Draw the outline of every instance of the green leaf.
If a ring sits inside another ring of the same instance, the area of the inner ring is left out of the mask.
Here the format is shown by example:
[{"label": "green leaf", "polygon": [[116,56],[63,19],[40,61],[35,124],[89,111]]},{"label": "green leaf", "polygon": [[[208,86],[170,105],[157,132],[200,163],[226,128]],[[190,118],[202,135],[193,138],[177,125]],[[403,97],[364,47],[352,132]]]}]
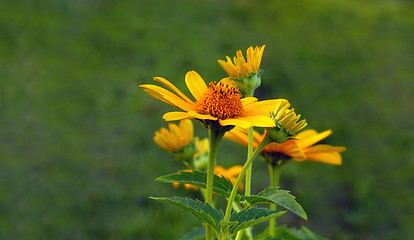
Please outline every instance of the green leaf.
[{"label": "green leaf", "polygon": [[164,197],[163,198],[149,197],[152,199],[178,207],[186,211],[191,213],[198,218],[212,226],[216,231],[219,231],[220,222],[224,217],[223,211],[220,211],[206,203],[204,203],[198,200],[194,200],[189,198],[173,197],[172,198]]},{"label": "green leaf", "polygon": [[279,190],[278,187],[269,187],[264,190],[257,195],[247,196],[245,198],[246,201],[253,205],[260,203],[275,203],[280,205],[302,218],[306,220],[307,220],[307,216],[305,212],[301,206],[295,201],[295,197],[293,195],[289,194],[289,191],[283,190]]},{"label": "green leaf", "polygon": [[[206,188],[207,177],[207,173],[198,171],[188,172],[182,171],[177,173],[159,177],[155,180],[166,183],[171,183],[175,182],[194,185],[202,188]],[[213,191],[227,198],[230,196],[233,186],[230,180],[226,179],[224,176],[220,177],[214,174]]]},{"label": "green leaf", "polygon": [[203,227],[199,227],[192,230],[192,231],[184,235],[181,239],[182,240],[201,240],[205,239],[206,233],[206,229]]},{"label": "green leaf", "polygon": [[286,212],[284,211],[280,211],[272,210],[265,208],[253,207],[248,209],[244,209],[239,212],[235,212],[231,214],[229,221],[232,222],[239,222],[234,227],[230,228],[230,233],[232,234],[236,233],[240,230],[243,229],[248,228],[259,223],[264,222],[270,219],[271,218],[276,217],[281,215]]}]

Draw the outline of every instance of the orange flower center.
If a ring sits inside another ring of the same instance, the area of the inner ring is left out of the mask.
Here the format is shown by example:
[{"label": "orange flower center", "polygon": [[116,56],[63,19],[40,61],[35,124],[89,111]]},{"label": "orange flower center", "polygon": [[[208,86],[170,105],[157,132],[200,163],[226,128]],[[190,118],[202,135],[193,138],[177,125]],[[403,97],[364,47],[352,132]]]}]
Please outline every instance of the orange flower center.
[{"label": "orange flower center", "polygon": [[219,84],[213,83],[211,82],[208,89],[204,95],[196,102],[197,108],[197,112],[204,115],[210,115],[217,118],[222,119],[232,118],[237,116],[241,114],[243,110],[243,106],[241,100],[241,95],[238,88],[235,86],[229,86],[220,82]]}]

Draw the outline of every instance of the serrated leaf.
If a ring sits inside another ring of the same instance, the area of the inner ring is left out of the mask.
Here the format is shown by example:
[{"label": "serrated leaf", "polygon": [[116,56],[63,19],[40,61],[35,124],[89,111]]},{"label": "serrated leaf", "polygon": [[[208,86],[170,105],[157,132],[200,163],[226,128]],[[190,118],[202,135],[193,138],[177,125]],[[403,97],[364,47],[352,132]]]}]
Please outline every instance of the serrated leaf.
[{"label": "serrated leaf", "polygon": [[240,230],[247,228],[248,228],[259,223],[264,222],[270,219],[271,218],[276,217],[281,215],[286,211],[280,211],[272,210],[265,208],[253,207],[248,209],[244,209],[239,212],[235,212],[231,214],[229,221],[232,222],[238,222],[238,224],[231,228],[230,229],[230,233],[232,234],[236,233]]},{"label": "serrated leaf", "polygon": [[194,200],[189,198],[174,197],[170,198],[166,197],[161,198],[151,197],[150,198],[155,200],[173,205],[193,214],[193,215],[212,226],[216,231],[219,231],[220,222],[224,217],[223,212],[218,210],[219,209],[214,208],[207,203],[204,203],[198,200]]},{"label": "serrated leaf", "polygon": [[[177,173],[159,177],[155,180],[160,182],[169,183],[177,182],[180,183],[189,184],[203,188],[206,188],[207,177],[207,173],[198,171],[188,172],[182,171]],[[230,180],[222,176],[220,177],[214,174],[213,185],[213,191],[227,198],[230,196],[233,186]]]},{"label": "serrated leaf", "polygon": [[275,203],[280,205],[287,209],[293,213],[306,220],[307,220],[307,216],[301,205],[297,203],[294,196],[289,193],[289,191],[283,190],[278,189],[278,187],[268,187],[257,195],[247,196],[246,195],[245,200],[247,201],[252,205],[260,203]]},{"label": "serrated leaf", "polygon": [[202,227],[199,227],[192,230],[192,231],[184,235],[181,239],[182,240],[201,240],[205,239],[206,231],[206,229]]}]

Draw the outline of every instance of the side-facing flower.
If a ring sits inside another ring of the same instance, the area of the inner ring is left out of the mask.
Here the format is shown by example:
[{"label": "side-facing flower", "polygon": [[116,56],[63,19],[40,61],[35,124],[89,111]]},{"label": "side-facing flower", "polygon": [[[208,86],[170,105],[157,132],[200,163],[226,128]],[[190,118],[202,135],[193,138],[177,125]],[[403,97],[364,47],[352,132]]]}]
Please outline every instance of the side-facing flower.
[{"label": "side-facing flower", "polygon": [[234,57],[232,62],[230,57],[226,56],[227,61],[217,60],[221,67],[225,70],[229,77],[233,82],[240,90],[243,95],[248,96],[252,96],[255,89],[260,86],[261,82],[260,74],[261,75],[260,65],[265,45],[261,47],[250,47],[247,49],[246,60],[240,50],[236,52],[236,57]]},{"label": "side-facing flower", "polygon": [[298,121],[302,115],[296,115],[293,108],[288,110],[290,104],[286,101],[282,101],[273,112],[270,113],[270,118],[275,121],[276,127],[274,128],[266,128],[266,129],[273,140],[278,143],[282,143],[288,140],[298,132],[307,126],[306,120],[301,120],[299,123]]},{"label": "side-facing flower", "polygon": [[[302,132],[296,135],[295,139],[289,140],[281,144],[273,142],[265,146],[261,153],[260,153],[269,164],[276,165],[280,165],[290,159],[297,161],[311,160],[331,164],[338,165],[342,165],[342,156],[338,153],[345,151],[345,147],[322,144],[314,145],[332,134],[332,130],[327,130],[320,133],[312,129],[302,131]],[[235,128],[225,134],[225,138],[232,140],[242,145],[247,146],[248,144],[248,136],[246,130],[239,128]],[[254,132],[253,144],[256,149],[267,133],[261,134],[255,131]]]},{"label": "side-facing flower", "polygon": [[173,154],[177,160],[185,162],[187,164],[192,165],[193,157],[196,152],[196,148],[193,142],[194,136],[193,124],[192,124],[191,120],[181,120],[179,125],[173,124],[168,125],[169,129],[163,128],[155,132],[154,142],[162,148],[169,152]]},{"label": "side-facing flower", "polygon": [[179,111],[165,113],[163,117],[166,121],[170,121],[186,119],[198,119],[204,122],[209,121],[213,121],[222,126],[238,126],[244,128],[248,128],[252,126],[263,127],[271,127],[275,126],[275,122],[268,117],[269,113],[276,106],[285,100],[279,99],[260,101],[253,97],[241,98],[241,94],[236,86],[228,85],[225,80],[218,83],[210,83],[208,88],[204,81],[198,73],[194,71],[189,71],[185,77],[186,84],[189,90],[196,100],[196,103],[190,99],[171,83],[165,79],[160,77],[155,77],[154,80],[159,82],[176,93],[176,94],[158,86],[149,84],[140,85],[148,94],[155,98],[184,110],[183,112]]}]

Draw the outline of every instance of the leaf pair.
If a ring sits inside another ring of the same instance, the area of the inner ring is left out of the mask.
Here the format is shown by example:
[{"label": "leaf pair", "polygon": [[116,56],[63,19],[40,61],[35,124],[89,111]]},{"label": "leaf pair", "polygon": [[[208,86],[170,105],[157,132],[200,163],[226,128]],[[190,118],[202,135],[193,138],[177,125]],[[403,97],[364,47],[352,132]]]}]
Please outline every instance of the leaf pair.
[{"label": "leaf pair", "polygon": [[224,215],[222,211],[215,208],[206,203],[188,198],[175,197],[169,198],[168,197],[160,198],[150,197],[153,199],[162,202],[167,203],[180,208],[192,214],[201,220],[212,226],[212,227],[217,233],[221,233],[224,231],[228,231],[231,236],[235,234],[239,231],[278,216],[282,215],[286,211],[280,211],[272,210],[264,208],[254,207],[248,209],[244,209],[239,212],[235,212],[231,214],[230,218],[229,223],[224,223],[222,220],[224,219]]},{"label": "leaf pair", "polygon": [[[274,203],[279,205],[283,207],[302,218],[307,220],[307,216],[305,212],[301,206],[295,201],[295,197],[285,190],[281,190],[277,187],[269,187],[264,190],[257,195],[247,196],[243,198],[253,206],[260,203]],[[189,184],[203,188],[206,188],[207,174],[204,172],[196,171],[191,172],[180,172],[160,177],[156,181],[168,183],[177,182],[187,184]],[[229,198],[233,187],[231,181],[222,176],[220,177],[214,174],[213,191],[220,195],[224,197]],[[237,195],[235,200],[240,201],[243,197],[241,195]]]}]

